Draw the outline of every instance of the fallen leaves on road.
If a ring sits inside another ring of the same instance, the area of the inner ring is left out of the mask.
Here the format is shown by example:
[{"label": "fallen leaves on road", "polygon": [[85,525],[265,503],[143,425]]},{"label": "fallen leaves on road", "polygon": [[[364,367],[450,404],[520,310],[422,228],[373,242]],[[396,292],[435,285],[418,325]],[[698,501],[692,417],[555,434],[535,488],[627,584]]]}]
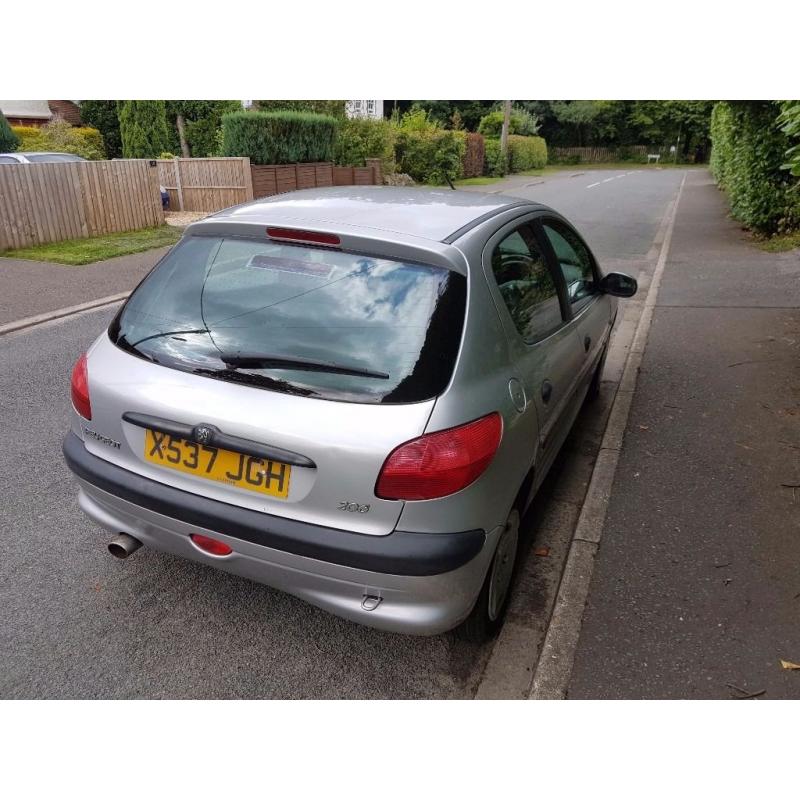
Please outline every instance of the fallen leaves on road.
[{"label": "fallen leaves on road", "polygon": [[547,557],[550,552],[550,547],[539,547],[534,550],[534,555],[541,557]]},{"label": "fallen leaves on road", "polygon": [[795,663],[791,662],[781,659],[780,663],[783,669],[792,670],[800,670],[800,664]]}]

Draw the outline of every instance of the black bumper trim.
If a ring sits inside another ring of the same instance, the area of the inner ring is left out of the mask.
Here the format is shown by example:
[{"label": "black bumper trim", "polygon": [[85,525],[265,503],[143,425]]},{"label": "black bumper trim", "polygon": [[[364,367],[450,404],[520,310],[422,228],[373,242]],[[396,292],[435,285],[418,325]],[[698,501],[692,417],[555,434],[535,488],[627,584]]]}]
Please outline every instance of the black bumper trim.
[{"label": "black bumper trim", "polygon": [[77,435],[70,431],[64,439],[63,452],[67,465],[79,478],[102,490],[134,504],[183,522],[256,544],[330,563],[378,573],[411,576],[430,576],[452,571],[472,560],[482,550],[486,534],[481,530],[439,534],[396,531],[384,536],[368,535],[310,524],[246,509],[183,491],[133,473],[89,453]]}]

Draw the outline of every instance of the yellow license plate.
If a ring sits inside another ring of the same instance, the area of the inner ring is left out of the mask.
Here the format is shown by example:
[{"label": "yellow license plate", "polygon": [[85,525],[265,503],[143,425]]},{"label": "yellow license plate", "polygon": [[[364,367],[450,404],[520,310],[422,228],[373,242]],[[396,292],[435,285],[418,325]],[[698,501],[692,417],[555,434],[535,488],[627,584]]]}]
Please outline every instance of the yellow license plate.
[{"label": "yellow license plate", "polygon": [[147,461],[169,468],[241,488],[280,498],[288,498],[291,473],[291,466],[286,464],[177,438],[157,431],[146,429],[144,455]]}]

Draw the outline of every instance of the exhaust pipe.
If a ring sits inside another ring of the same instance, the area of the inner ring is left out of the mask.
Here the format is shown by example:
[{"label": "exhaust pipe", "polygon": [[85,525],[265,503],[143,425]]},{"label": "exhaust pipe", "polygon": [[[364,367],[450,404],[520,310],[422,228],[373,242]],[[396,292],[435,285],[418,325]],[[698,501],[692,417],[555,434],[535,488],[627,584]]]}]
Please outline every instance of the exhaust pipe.
[{"label": "exhaust pipe", "polygon": [[124,559],[131,555],[142,546],[142,542],[132,536],[125,533],[120,533],[109,543],[108,548],[109,553],[119,559]]}]

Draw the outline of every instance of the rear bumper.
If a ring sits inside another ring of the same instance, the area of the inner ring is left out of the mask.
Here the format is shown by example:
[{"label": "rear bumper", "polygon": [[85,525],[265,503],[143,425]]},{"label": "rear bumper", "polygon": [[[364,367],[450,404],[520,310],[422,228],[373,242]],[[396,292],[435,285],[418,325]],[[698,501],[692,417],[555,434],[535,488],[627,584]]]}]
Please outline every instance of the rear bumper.
[{"label": "rear bumper", "polygon": [[[499,531],[473,531],[439,534],[396,532],[385,536],[373,536],[322,527],[252,511],[192,494],[145,478],[91,455],[73,432],[66,435],[63,448],[67,464],[79,479],[81,509],[110,532],[127,532],[153,548],[183,556],[279,588],[354,621],[388,630],[421,634],[436,634],[452,628],[467,616],[481,587]],[[235,550],[229,557],[215,557],[198,550],[189,538],[190,533],[202,533],[227,542]],[[381,603],[372,611],[361,606],[365,595],[380,597]]]}]

